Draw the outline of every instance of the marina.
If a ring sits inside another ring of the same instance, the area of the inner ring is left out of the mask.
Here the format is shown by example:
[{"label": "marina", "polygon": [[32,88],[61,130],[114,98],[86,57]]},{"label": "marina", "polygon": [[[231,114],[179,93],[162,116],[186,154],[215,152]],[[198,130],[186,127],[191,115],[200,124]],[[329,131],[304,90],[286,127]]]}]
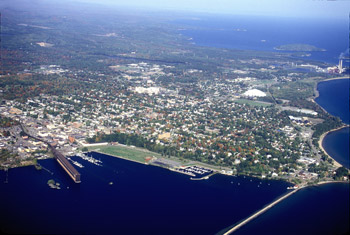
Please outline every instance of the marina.
[{"label": "marina", "polygon": [[[81,154],[77,154],[76,156],[82,158],[82,159],[87,161],[97,166],[102,166],[102,161],[94,158],[91,155],[90,157],[88,152],[87,154],[82,153]],[[77,165],[77,166],[82,168],[83,166],[83,165],[77,162],[73,161],[73,164]]]},{"label": "marina", "polygon": [[185,174],[191,176],[191,179],[197,180],[204,179],[208,179],[212,174],[213,176],[214,171],[203,167],[195,166],[187,166],[185,167],[181,167],[173,169],[174,171]]}]

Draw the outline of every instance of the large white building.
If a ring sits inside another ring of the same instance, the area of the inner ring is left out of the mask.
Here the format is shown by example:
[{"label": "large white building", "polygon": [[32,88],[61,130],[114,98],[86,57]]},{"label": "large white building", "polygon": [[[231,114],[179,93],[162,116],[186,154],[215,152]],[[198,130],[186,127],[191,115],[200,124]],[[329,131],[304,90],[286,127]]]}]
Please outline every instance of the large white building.
[{"label": "large white building", "polygon": [[140,93],[146,93],[150,95],[153,94],[159,94],[160,90],[160,88],[158,87],[150,87],[146,88],[142,87],[135,87],[135,92]]},{"label": "large white building", "polygon": [[265,97],[266,95],[267,94],[257,89],[251,89],[249,90],[244,93],[243,92],[243,96],[249,97],[253,98],[251,97]]}]

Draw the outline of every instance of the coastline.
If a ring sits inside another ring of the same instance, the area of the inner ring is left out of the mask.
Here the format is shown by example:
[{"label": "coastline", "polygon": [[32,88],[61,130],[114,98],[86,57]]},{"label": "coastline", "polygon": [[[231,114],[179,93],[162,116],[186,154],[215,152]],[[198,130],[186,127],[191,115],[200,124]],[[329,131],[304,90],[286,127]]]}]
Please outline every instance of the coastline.
[{"label": "coastline", "polygon": [[[337,167],[341,167],[343,166],[332,157],[330,155],[324,148],[323,145],[323,141],[326,135],[332,132],[334,132],[347,127],[350,127],[350,125],[348,125],[344,124],[344,125],[338,128],[333,129],[326,132],[321,135],[318,142],[319,147],[327,156],[333,160],[333,166]],[[331,78],[327,79],[316,82],[315,88],[314,89],[315,95],[312,99],[312,101],[318,105],[323,110],[328,113],[324,108],[315,101],[315,99],[319,97],[319,92],[317,88],[319,83],[322,82],[329,81],[346,79],[350,79],[350,76],[343,76],[345,77],[341,77]]]},{"label": "coastline", "polygon": [[321,135],[318,142],[319,147],[327,156],[333,160],[333,165],[336,167],[341,167],[344,165],[342,165],[338,162],[324,149],[323,144],[324,139],[329,133],[334,132],[340,130],[344,128],[350,127],[350,125],[344,125],[338,128],[333,129],[326,132]]},{"label": "coastline", "polygon": [[[194,176],[190,174],[185,172],[179,171],[177,169],[173,168],[161,167],[163,166],[153,164],[151,163],[146,163],[134,160],[119,156],[105,153],[99,151],[93,150],[88,152],[93,152],[109,156],[116,158],[117,158],[133,162],[138,163],[145,165],[149,165],[162,168],[165,169],[182,174],[193,177]],[[207,179],[211,176],[215,174],[220,173],[220,172],[211,168],[209,169],[213,171],[213,173],[208,176],[206,176],[202,178],[196,179],[198,180]]]},{"label": "coastline", "polygon": [[[314,100],[319,97],[319,92],[317,88],[318,84],[321,82],[331,81],[335,80],[350,79],[350,76],[346,77],[346,76],[344,77],[340,77],[330,78],[318,81],[316,81],[316,84],[314,88],[314,93],[315,93],[314,97],[311,98],[311,99],[313,102],[319,104]],[[328,113],[323,107],[319,105],[324,111]]]},{"label": "coastline", "polygon": [[346,79],[350,79],[350,75],[348,76],[340,77],[330,78],[317,82],[317,84],[320,82],[328,81],[337,80]]},{"label": "coastline", "polygon": [[[316,186],[327,184],[334,183],[345,183],[349,184],[350,182],[348,181],[322,181],[320,182],[319,182],[315,185],[312,186]],[[313,185],[309,185],[311,186]]]},{"label": "coastline", "polygon": [[[277,204],[290,196],[297,192],[301,189],[313,186],[317,186],[332,183],[345,183],[349,184],[349,181],[322,181],[315,184],[303,186],[294,190],[293,191],[283,195],[272,202],[258,211],[254,213],[250,216],[236,224],[232,227],[224,232],[222,233],[226,235],[234,233],[237,230],[241,227],[248,223],[252,220],[259,216]],[[322,134],[319,139],[318,143],[319,147],[327,156],[333,160],[333,166],[337,167],[342,167],[342,165],[338,162],[332,157],[331,157],[329,153],[325,151],[322,144],[324,139],[327,134],[340,130],[344,128],[350,127],[350,125],[345,125],[345,124],[340,127],[330,130]],[[335,78],[332,78],[320,81],[317,82],[314,89],[316,95],[312,98],[312,102],[313,101],[319,105],[324,111],[328,113],[322,106],[318,104],[315,100],[319,95],[319,90],[318,92],[317,87],[319,82],[335,80],[346,79],[350,79],[350,77],[339,77]]]}]

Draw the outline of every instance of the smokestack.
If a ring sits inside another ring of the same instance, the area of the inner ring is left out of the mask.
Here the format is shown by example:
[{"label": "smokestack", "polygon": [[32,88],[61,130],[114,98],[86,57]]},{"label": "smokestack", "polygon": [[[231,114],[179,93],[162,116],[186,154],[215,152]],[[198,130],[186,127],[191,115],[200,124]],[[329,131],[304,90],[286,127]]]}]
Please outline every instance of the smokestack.
[{"label": "smokestack", "polygon": [[342,67],[342,59],[340,59],[339,62],[339,71],[341,74],[343,70]]}]

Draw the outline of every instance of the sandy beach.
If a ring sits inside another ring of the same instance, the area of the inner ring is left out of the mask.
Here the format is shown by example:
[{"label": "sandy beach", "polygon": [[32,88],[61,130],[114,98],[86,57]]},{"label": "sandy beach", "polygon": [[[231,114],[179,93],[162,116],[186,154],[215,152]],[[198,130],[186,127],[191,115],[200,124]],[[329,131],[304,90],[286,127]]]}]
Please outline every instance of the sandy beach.
[{"label": "sandy beach", "polygon": [[327,132],[323,133],[320,137],[319,142],[318,140],[318,144],[320,148],[329,158],[333,159],[333,165],[336,167],[341,167],[343,166],[339,163],[327,153],[323,147],[323,145],[322,144],[325,137],[328,133],[336,131],[346,127],[349,127],[349,125],[344,125],[338,128],[334,129],[333,129]]},{"label": "sandy beach", "polygon": [[322,182],[318,182],[317,185],[320,185],[334,183],[349,183],[349,181],[320,181]]},{"label": "sandy beach", "polygon": [[331,78],[320,81],[319,82],[329,81],[334,80],[346,79],[350,79],[350,77],[348,76],[343,76],[345,77],[341,77]]}]

